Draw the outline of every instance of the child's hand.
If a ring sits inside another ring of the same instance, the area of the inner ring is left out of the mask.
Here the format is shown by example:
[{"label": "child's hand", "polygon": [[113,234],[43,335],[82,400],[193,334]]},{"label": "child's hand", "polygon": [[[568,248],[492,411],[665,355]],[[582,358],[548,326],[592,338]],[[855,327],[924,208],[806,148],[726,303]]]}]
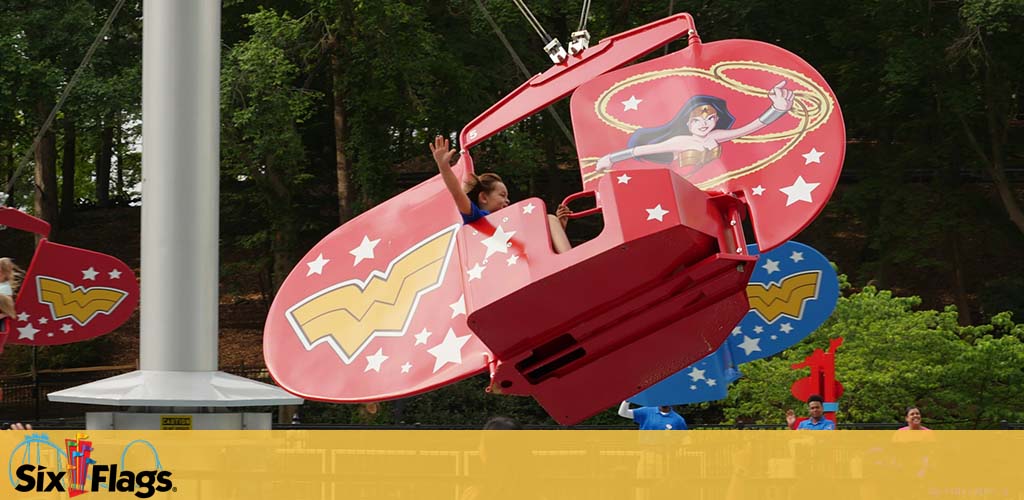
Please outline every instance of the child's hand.
[{"label": "child's hand", "polygon": [[565,204],[560,204],[557,208],[555,214],[564,229],[566,227],[569,217],[573,212]]},{"label": "child's hand", "polygon": [[446,167],[444,168],[450,167],[452,159],[455,153],[455,149],[450,149],[450,145],[449,140],[439,135],[435,137],[433,144],[429,144],[432,155],[439,168]]},{"label": "child's hand", "polygon": [[796,416],[794,410],[790,409],[786,411],[786,417],[787,425],[791,428],[795,425],[796,421]]}]

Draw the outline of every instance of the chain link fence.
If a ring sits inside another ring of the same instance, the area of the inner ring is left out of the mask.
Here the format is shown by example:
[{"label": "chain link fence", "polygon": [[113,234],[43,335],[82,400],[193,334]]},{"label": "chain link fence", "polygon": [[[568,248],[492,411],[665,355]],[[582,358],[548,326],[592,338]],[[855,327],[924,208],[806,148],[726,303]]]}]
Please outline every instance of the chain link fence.
[{"label": "chain link fence", "polygon": [[[123,365],[51,370],[40,370],[33,374],[28,372],[0,377],[0,421],[7,422],[28,421],[35,422],[39,429],[84,429],[84,413],[89,412],[100,412],[111,411],[114,407],[51,402],[46,398],[46,394],[137,370],[136,365]],[[293,424],[274,424],[274,429],[291,430],[466,430],[478,429],[478,426],[402,424],[398,425],[380,425],[297,423]],[[777,424],[744,424],[690,425],[690,429],[721,430],[786,430],[785,423]],[[224,372],[266,383],[273,383],[266,367],[235,366],[220,368]],[[896,423],[851,423],[841,422],[839,428],[845,430],[896,430],[904,424]],[[575,426],[568,428],[582,430],[636,430],[636,425],[625,423],[623,425]],[[1002,421],[998,428],[1002,430],[1024,430],[1024,424]],[[525,425],[524,428],[534,430],[567,429],[556,425]]]}]

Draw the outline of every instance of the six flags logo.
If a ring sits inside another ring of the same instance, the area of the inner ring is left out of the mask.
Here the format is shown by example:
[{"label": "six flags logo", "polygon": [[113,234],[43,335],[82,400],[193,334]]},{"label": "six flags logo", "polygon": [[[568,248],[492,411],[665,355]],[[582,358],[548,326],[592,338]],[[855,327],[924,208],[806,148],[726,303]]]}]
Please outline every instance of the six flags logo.
[{"label": "six flags logo", "polygon": [[[140,471],[120,470],[117,464],[101,465],[92,458],[93,446],[92,441],[87,441],[88,435],[79,433],[74,439],[65,439],[66,470],[52,470],[41,464],[26,463],[17,467],[15,474],[18,480],[14,486],[17,491],[24,492],[66,492],[72,497],[91,492],[105,491],[109,492],[132,493],[139,498],[150,498],[157,492],[165,492],[175,490],[171,478],[172,472],[164,470],[150,470]],[[26,437],[26,443],[55,446],[47,437],[35,439]]]}]

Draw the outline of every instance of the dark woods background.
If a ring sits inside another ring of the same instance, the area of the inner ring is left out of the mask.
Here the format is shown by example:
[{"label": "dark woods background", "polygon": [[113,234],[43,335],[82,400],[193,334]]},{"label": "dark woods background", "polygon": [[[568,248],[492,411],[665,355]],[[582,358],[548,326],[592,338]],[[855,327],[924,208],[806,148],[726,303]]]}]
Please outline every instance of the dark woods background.
[{"label": "dark woods background", "polygon": [[[809,1],[716,0],[702,1],[594,1],[588,25],[594,41],[676,12],[692,12],[704,42],[746,37],[776,44],[805,58],[826,77],[842,105],[849,141],[842,182],[823,215],[799,238],[833,259],[850,280],[834,319],[806,342],[777,359],[750,365],[728,401],[684,410],[690,420],[774,421],[790,405],[788,363],[836,334],[847,337],[839,373],[848,386],[843,418],[853,421],[896,421],[901,405],[921,403],[927,415],[961,426],[986,426],[1021,414],[1022,327],[1013,323],[1024,315],[1024,210],[1024,109],[1021,105],[1024,42],[1014,28],[1024,25],[1024,3],[1016,0],[815,2]],[[474,0],[225,0],[222,24],[222,364],[262,366],[259,334],[265,309],[279,284],[309,247],[342,222],[436,173],[425,144],[432,135],[452,133],[525,80]],[[140,164],[141,1],[128,1],[55,123],[9,193],[10,205],[26,208],[56,225],[54,239],[113,254],[137,267]],[[0,1],[0,180],[10,180],[32,139],[115,3],[111,0]],[[536,195],[552,205],[580,186],[574,149],[548,113],[540,113],[485,143],[475,157],[509,181],[513,199]],[[483,395],[484,379],[473,379],[433,394],[378,406],[309,405],[305,419],[360,422],[482,423],[492,413],[510,413],[527,422],[544,422],[547,416],[529,400]],[[137,342],[131,322],[120,332],[85,344],[39,350],[37,369],[133,363]],[[550,66],[537,37],[511,1],[484,0],[485,7],[533,74]],[[579,20],[581,1],[530,0],[528,4],[547,30],[565,42]],[[28,234],[0,231],[0,252],[27,265],[34,244]],[[9,374],[30,369],[29,353],[11,346],[1,368]],[[598,230],[586,222],[569,226],[577,240]],[[553,108],[568,123],[567,102]],[[611,414],[593,421],[622,423]]]}]

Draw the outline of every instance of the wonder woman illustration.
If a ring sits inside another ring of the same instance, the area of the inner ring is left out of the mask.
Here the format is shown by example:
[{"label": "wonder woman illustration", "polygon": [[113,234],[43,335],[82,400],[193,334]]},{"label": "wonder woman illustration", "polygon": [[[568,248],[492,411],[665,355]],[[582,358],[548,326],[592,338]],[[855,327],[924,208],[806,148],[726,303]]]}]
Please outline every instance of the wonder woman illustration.
[{"label": "wonder woman illustration", "polygon": [[606,155],[599,159],[596,166],[597,171],[609,169],[617,162],[634,158],[666,164],[674,163],[683,168],[682,175],[686,177],[695,173],[706,164],[721,156],[722,143],[754,133],[784,116],[792,108],[794,92],[785,88],[787,81],[783,80],[772,88],[767,95],[772,105],[759,117],[736,129],[732,129],[735,119],[728,110],[724,99],[712,96],[698,95],[691,97],[673,119],[667,123],[656,127],[638,129],[630,137],[627,149]]}]

